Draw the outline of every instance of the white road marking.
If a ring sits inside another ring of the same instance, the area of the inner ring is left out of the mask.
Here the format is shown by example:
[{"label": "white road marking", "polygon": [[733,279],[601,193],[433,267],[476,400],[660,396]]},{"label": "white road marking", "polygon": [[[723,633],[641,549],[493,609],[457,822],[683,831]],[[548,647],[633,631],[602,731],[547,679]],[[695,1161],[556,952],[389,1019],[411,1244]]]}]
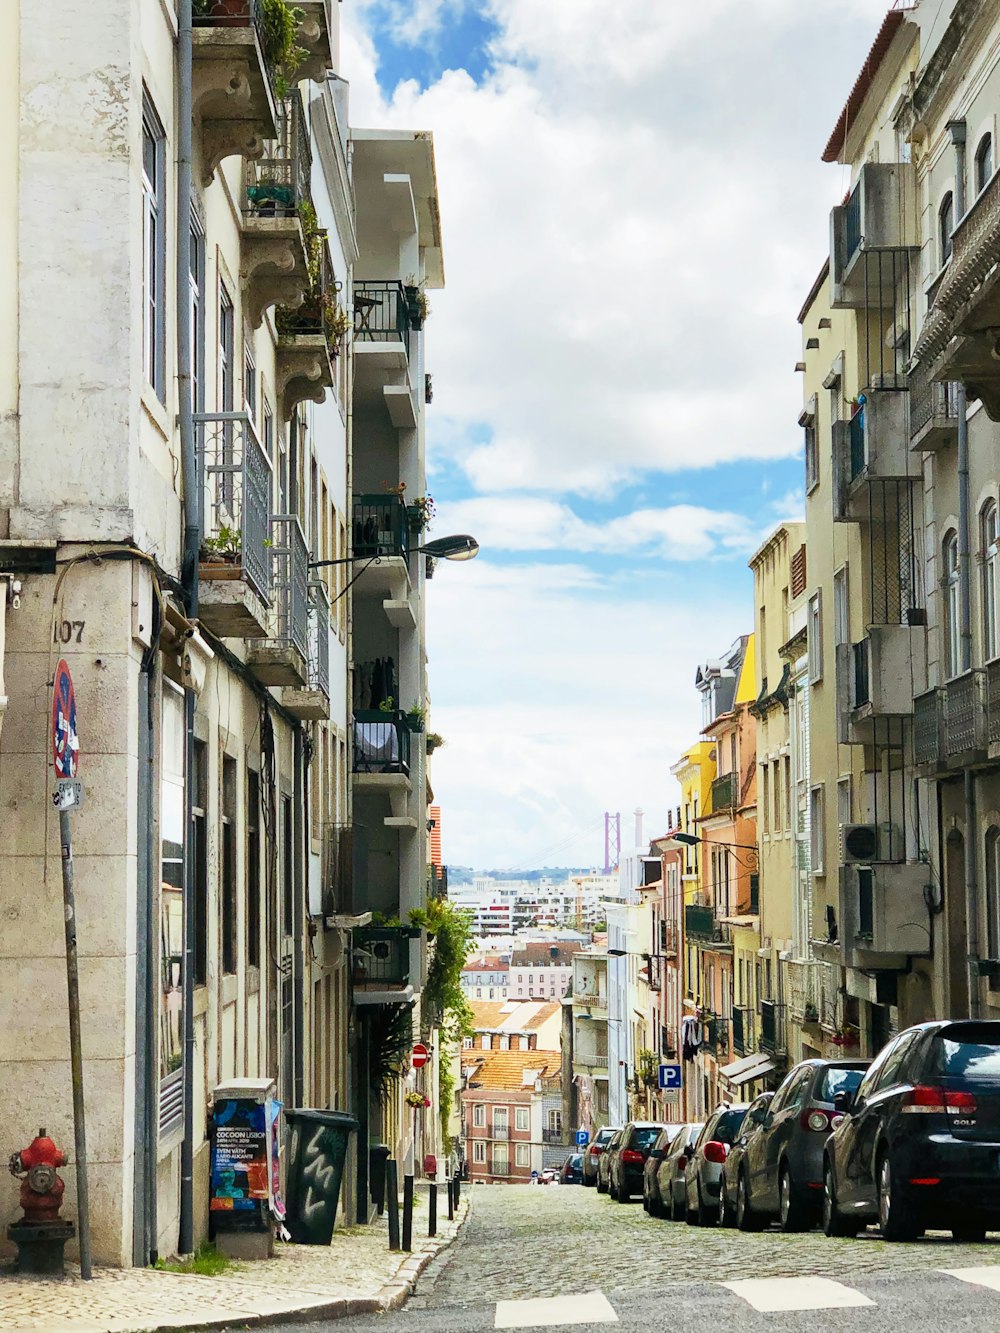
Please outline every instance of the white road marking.
[{"label": "white road marking", "polygon": [[767,1312],[798,1311],[870,1306],[876,1303],[861,1293],[836,1281],[821,1277],[804,1276],[800,1277],[749,1279],[721,1283],[758,1311]]},{"label": "white road marking", "polygon": [[581,1295],[501,1301],[497,1302],[494,1328],[519,1329],[579,1324],[618,1323],[618,1317],[610,1303],[601,1291]]},{"label": "white road marking", "polygon": [[1000,1291],[1000,1265],[987,1265],[989,1266],[974,1267],[952,1270],[938,1270],[948,1275],[967,1283]]}]

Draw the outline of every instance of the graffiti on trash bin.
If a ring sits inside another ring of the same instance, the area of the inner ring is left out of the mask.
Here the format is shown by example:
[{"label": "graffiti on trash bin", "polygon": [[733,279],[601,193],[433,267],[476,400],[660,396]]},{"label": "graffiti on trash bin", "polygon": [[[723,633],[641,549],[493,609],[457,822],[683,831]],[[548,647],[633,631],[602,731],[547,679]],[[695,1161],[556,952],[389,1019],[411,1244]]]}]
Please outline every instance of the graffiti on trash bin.
[{"label": "graffiti on trash bin", "polygon": [[318,1125],[305,1147],[301,1176],[306,1188],[301,1208],[303,1219],[310,1219],[323,1212],[329,1207],[337,1172],[336,1165],[326,1155],[329,1138],[327,1130]]}]

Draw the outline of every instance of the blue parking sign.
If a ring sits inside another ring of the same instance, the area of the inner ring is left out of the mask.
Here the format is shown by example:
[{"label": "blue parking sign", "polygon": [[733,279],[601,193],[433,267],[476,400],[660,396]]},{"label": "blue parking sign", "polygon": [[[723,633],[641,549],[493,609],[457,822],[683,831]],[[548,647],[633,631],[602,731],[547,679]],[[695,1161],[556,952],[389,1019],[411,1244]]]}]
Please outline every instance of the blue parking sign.
[{"label": "blue parking sign", "polygon": [[680,1092],[682,1085],[682,1066],[678,1063],[671,1064],[659,1064],[659,1072],[658,1085],[660,1090]]},{"label": "blue parking sign", "polygon": [[581,1128],[576,1131],[575,1140],[577,1146],[586,1146],[589,1141],[589,1135],[587,1130]]}]

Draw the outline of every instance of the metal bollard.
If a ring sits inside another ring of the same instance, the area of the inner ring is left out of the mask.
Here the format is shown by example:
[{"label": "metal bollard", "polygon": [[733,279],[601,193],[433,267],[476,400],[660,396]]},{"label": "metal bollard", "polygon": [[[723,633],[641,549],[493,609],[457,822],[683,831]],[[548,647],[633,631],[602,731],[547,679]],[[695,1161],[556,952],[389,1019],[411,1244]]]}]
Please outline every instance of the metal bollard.
[{"label": "metal bollard", "polygon": [[402,1250],[409,1253],[412,1249],[412,1232],[414,1193],[414,1178],[412,1174],[404,1175],[403,1201],[402,1236]]},{"label": "metal bollard", "polygon": [[437,1233],[437,1217],[438,1187],[436,1181],[431,1181],[429,1187],[429,1206],[428,1237],[434,1237]]},{"label": "metal bollard", "polygon": [[400,1251],[400,1231],[397,1162],[390,1158],[386,1163],[385,1190],[388,1213],[388,1226],[390,1251]]},{"label": "metal bollard", "polygon": [[455,1182],[454,1177],[449,1177],[447,1183],[448,1220],[453,1220],[455,1215]]}]

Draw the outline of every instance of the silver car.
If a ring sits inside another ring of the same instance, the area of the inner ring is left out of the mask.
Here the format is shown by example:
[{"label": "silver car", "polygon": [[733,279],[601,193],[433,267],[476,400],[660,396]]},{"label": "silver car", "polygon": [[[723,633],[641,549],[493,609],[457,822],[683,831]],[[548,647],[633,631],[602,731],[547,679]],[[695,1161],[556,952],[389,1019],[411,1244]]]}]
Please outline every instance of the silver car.
[{"label": "silver car", "polygon": [[686,1166],[702,1127],[701,1123],[693,1122],[681,1126],[666,1150],[657,1172],[657,1185],[660,1201],[660,1215],[677,1221],[684,1220],[686,1210],[684,1175]]},{"label": "silver car", "polygon": [[703,1126],[685,1170],[686,1220],[690,1226],[713,1226],[718,1222],[720,1193],[723,1169],[730,1146],[734,1143],[739,1128],[749,1107],[748,1103],[720,1106]]}]

